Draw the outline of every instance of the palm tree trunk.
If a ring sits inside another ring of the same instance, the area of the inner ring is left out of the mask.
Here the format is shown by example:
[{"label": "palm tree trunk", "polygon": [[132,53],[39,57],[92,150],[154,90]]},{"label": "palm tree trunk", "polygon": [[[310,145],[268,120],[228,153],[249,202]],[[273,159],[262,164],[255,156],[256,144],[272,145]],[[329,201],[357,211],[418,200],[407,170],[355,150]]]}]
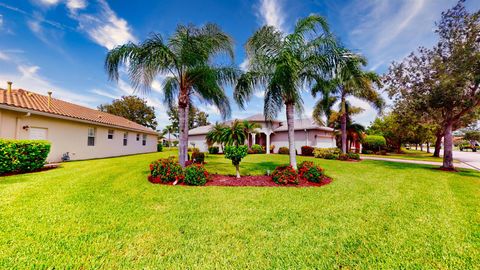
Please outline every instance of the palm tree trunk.
[{"label": "palm tree trunk", "polygon": [[341,118],[341,139],[342,149],[342,153],[346,153],[347,151],[347,142],[346,125],[347,117],[346,112],[343,112]]},{"label": "palm tree trunk", "polygon": [[169,149],[171,146],[171,134],[169,129],[168,131],[168,137],[169,141],[168,143]]},{"label": "palm tree trunk", "polygon": [[452,153],[453,147],[453,137],[452,132],[453,124],[452,122],[448,122],[445,127],[444,142],[443,166],[442,167],[449,170],[454,170],[453,159],[453,151]]},{"label": "palm tree trunk", "polygon": [[296,152],[294,136],[294,104],[292,103],[286,103],[286,114],[288,130],[289,153],[290,160],[290,164],[295,170],[297,169],[296,156]]},{"label": "palm tree trunk", "polygon": [[185,128],[184,137],[185,144],[184,153],[186,160],[188,160],[188,145],[189,147],[188,140],[189,122],[189,104],[187,101],[186,105],[184,115],[185,113],[185,120],[184,124]]},{"label": "palm tree trunk", "polygon": [[186,108],[179,105],[178,109],[179,119],[179,162],[183,168],[185,166],[187,145],[188,143],[186,139],[185,141],[185,133],[187,133],[185,129],[185,122],[189,122],[186,119],[186,113],[185,115]]}]

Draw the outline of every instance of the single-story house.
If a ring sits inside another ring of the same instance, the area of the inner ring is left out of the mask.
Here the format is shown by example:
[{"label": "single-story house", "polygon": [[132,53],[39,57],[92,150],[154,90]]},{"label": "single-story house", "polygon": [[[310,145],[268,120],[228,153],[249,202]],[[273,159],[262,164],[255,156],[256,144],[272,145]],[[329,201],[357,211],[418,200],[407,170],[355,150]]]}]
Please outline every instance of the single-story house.
[{"label": "single-story house", "polygon": [[51,150],[47,158],[47,162],[59,162],[67,153],[71,160],[78,160],[108,157],[144,153],[155,152],[157,148],[158,134],[153,130],[133,122],[128,119],[53,98],[51,91],[47,96],[20,89],[12,90],[10,82],[7,89],[0,89],[0,138],[7,139],[18,139],[47,140],[51,142]]},{"label": "single-story house", "polygon": [[[288,129],[286,121],[272,120],[274,121],[266,121],[264,115],[259,114],[243,119],[246,120],[257,123],[261,126],[255,134],[250,134],[248,141],[248,145],[258,144],[264,146],[268,154],[270,153],[270,146],[274,145],[274,153],[277,153],[280,147],[288,147]],[[300,155],[302,146],[310,146],[318,148],[327,148],[336,147],[334,129],[318,125],[311,119],[298,119],[294,121],[295,147]],[[189,130],[189,144],[198,148],[202,151],[208,151],[208,146],[206,142],[206,134],[209,132],[213,125],[208,125],[199,127]],[[227,124],[231,123],[231,120],[224,123]]]}]

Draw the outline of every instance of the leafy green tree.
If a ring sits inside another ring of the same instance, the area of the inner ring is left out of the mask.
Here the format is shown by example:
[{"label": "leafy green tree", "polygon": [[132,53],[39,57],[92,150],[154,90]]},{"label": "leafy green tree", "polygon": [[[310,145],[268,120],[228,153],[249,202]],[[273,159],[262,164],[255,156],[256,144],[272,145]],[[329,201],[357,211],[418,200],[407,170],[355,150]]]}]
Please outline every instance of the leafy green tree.
[{"label": "leafy green tree", "polygon": [[464,140],[473,141],[480,141],[480,131],[466,131],[464,134],[463,138]]},{"label": "leafy green tree", "polygon": [[227,127],[225,124],[216,122],[211,128],[207,134],[206,137],[206,141],[208,145],[212,145],[216,143],[220,144],[223,152],[223,147],[224,143],[223,138],[224,131]]},{"label": "leafy green tree", "polygon": [[[188,128],[189,130],[200,126],[205,126],[210,124],[208,121],[208,114],[204,112],[199,111],[195,106],[191,105],[189,106],[188,119]],[[171,124],[175,131],[175,133],[179,133],[179,113],[178,106],[172,106],[167,110],[167,114],[171,123]]]},{"label": "leafy green tree", "polygon": [[136,96],[123,96],[119,99],[113,100],[111,104],[102,104],[97,107],[98,110],[119,116],[123,117],[139,124],[150,128],[155,130],[157,126],[155,111],[153,107],[147,105],[146,101]]},{"label": "leafy green tree", "polygon": [[246,135],[246,140],[249,150],[251,146],[248,143],[249,136],[252,134],[256,134],[258,132],[257,129],[261,128],[261,125],[259,123],[251,122],[247,121],[249,120],[244,120],[242,123],[244,131],[244,132]]},{"label": "leafy green tree", "polygon": [[437,24],[436,32],[439,37],[437,44],[430,49],[426,48],[420,48],[417,53],[413,53],[400,63],[394,63],[391,67],[387,76],[388,90],[391,97],[395,99],[397,104],[409,104],[410,109],[426,118],[435,119],[440,126],[440,132],[444,137],[444,143],[443,168],[453,170],[453,131],[478,120],[480,101],[480,47],[478,42],[480,34],[480,10],[470,14],[465,8],[464,1],[460,0],[454,7],[442,13],[441,19]]},{"label": "leafy green tree", "polygon": [[301,96],[302,83],[312,80],[314,75],[327,71],[331,66],[333,57],[336,53],[336,41],[330,33],[326,20],[322,17],[317,15],[311,15],[298,21],[291,34],[285,34],[271,26],[263,26],[250,37],[245,45],[248,58],[248,71],[240,76],[234,91],[234,98],[241,108],[245,108],[245,103],[250,99],[257,88],[265,88],[264,109],[264,114],[267,121],[276,117],[285,105],[288,130],[290,164],[296,169],[296,158],[294,138],[294,120],[295,110],[300,114],[303,109],[303,102]]},{"label": "leafy green tree", "polygon": [[219,66],[214,63],[215,57],[225,55],[233,60],[233,39],[214,24],[208,23],[201,27],[197,27],[193,25],[179,25],[171,36],[166,41],[162,36],[155,34],[140,44],[129,43],[115,48],[108,53],[105,62],[105,68],[111,80],[118,80],[120,65],[128,63],[127,71],[132,83],[133,87],[137,89],[150,90],[152,83],[159,74],[167,77],[163,80],[164,100],[170,107],[177,103],[179,111],[179,163],[184,166],[187,159],[189,110],[193,96],[207,103],[216,106],[223,117],[227,117],[231,111],[229,101],[222,87],[226,84],[234,84],[239,74],[238,68],[231,66]]},{"label": "leafy green tree", "polygon": [[225,147],[225,158],[232,160],[232,164],[235,166],[236,170],[236,177],[240,179],[240,174],[239,167],[241,160],[246,156],[247,156],[248,151],[248,147],[245,145],[229,145]]},{"label": "leafy green tree", "polygon": [[384,101],[375,86],[381,87],[381,81],[379,76],[373,72],[364,71],[362,67],[366,66],[367,62],[364,57],[352,53],[342,48],[340,58],[335,62],[335,66],[328,78],[317,78],[316,83],[311,90],[313,96],[322,95],[322,99],[318,102],[314,111],[318,114],[325,114],[328,118],[331,111],[331,107],[336,101],[340,101],[340,116],[341,144],[343,153],[347,153],[347,120],[348,116],[347,105],[348,107],[347,98],[351,96],[368,102],[380,112],[384,106]]}]

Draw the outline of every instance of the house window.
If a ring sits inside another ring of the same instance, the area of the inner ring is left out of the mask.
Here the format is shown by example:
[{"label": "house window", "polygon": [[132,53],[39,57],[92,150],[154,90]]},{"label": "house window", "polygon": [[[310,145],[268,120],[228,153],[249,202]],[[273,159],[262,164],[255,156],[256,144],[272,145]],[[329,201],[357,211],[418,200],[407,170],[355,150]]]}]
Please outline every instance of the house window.
[{"label": "house window", "polygon": [[136,141],[139,141],[140,139],[140,135],[138,132],[136,135]]},{"label": "house window", "polygon": [[90,146],[94,146],[95,144],[95,138],[96,132],[95,128],[88,128],[88,138],[87,145]]},{"label": "house window", "polygon": [[123,145],[126,146],[127,146],[128,142],[128,132],[125,132],[123,138]]},{"label": "house window", "polygon": [[113,139],[114,135],[114,130],[110,129],[108,131],[108,139]]},{"label": "house window", "polygon": [[142,145],[145,146],[146,144],[147,139],[147,135],[145,134],[143,134],[142,139]]}]

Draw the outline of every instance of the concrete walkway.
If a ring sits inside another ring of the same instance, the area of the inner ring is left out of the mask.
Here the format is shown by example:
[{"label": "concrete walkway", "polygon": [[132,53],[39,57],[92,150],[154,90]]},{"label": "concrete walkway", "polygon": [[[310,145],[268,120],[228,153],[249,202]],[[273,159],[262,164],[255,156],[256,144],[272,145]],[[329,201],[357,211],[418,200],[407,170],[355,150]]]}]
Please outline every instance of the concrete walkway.
[{"label": "concrete walkway", "polygon": [[[397,159],[392,158],[374,157],[370,157],[362,155],[361,154],[361,159],[368,160],[377,160],[381,161],[398,162],[402,163],[419,164],[425,165],[442,166],[442,162],[425,161],[417,160]],[[480,171],[480,168],[461,162],[462,163],[454,163],[455,168],[462,168],[478,170]]]}]

